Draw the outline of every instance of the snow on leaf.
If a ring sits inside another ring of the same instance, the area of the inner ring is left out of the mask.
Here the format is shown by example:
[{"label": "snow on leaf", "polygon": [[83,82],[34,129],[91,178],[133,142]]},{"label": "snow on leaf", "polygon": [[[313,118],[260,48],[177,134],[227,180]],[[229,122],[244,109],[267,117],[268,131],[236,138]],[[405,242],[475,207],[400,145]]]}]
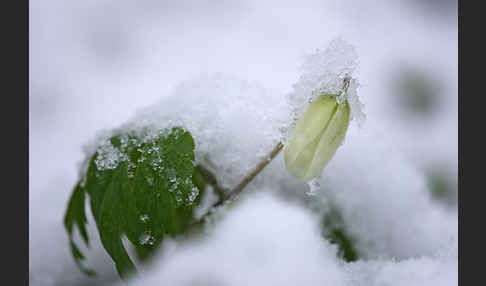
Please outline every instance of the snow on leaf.
[{"label": "snow on leaf", "polygon": [[91,207],[103,246],[113,260],[119,275],[123,279],[136,272],[135,266],[128,255],[122,241],[122,236],[126,236],[135,247],[138,254],[143,261],[161,243],[165,235],[173,236],[184,231],[192,221],[194,204],[201,188],[205,186],[197,175],[197,182],[193,183],[194,165],[194,141],[190,133],[179,127],[175,127],[156,133],[142,131],[136,134],[115,134],[108,140],[102,142],[91,157],[87,171],[82,179],[85,185],[77,184],[70,199],[64,222],[70,238],[71,247],[75,261],[85,273],[91,274],[91,271],[83,268],[80,262],[84,257],[72,240],[73,227],[76,223],[84,240],[88,245],[88,236],[85,228],[86,218],[84,207],[85,193],[89,194]]}]

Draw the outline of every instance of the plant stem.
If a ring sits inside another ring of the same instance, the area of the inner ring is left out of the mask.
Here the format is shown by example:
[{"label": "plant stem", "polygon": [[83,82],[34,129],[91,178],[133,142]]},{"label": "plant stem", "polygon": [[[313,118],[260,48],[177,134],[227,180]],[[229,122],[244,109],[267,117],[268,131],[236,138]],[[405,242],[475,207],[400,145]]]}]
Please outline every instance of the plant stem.
[{"label": "plant stem", "polygon": [[225,198],[224,196],[224,200],[231,200],[235,198],[264,168],[276,157],[283,148],[283,145],[280,141],[269,154],[258,164],[252,172],[245,177],[243,179]]},{"label": "plant stem", "polygon": [[[226,193],[218,184],[213,174],[208,170],[201,166],[199,166],[199,170],[204,177],[207,181],[207,183],[211,184],[219,197],[219,199],[211,208],[217,207],[223,204],[228,201],[232,200],[243,191],[244,188],[266,167],[279,153],[283,149],[283,145],[280,141],[274,148],[248,175],[244,177],[240,183],[229,192]],[[199,225],[203,223],[206,217],[210,215],[211,211],[209,211],[191,225],[193,227]]]},{"label": "plant stem", "polygon": [[[213,186],[213,188],[219,199],[211,208],[212,209],[221,205],[228,201],[234,200],[254,178],[276,157],[283,148],[283,145],[280,141],[269,154],[246,176],[242,180],[239,184],[230,191],[226,192],[223,188],[219,186],[215,177],[209,170],[200,165],[198,167],[200,172],[205,179],[207,183]],[[347,93],[349,86],[351,78],[350,76],[346,75],[343,80],[343,85],[341,90],[340,95]],[[211,210],[205,214],[198,220],[194,222],[191,226],[195,226],[200,225],[204,222],[205,218],[211,214]]]}]

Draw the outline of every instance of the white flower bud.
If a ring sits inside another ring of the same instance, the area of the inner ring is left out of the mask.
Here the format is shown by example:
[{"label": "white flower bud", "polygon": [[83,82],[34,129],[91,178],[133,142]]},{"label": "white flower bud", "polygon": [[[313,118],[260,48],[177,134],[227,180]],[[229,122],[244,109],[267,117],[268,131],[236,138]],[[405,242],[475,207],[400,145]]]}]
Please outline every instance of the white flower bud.
[{"label": "white flower bud", "polygon": [[296,177],[301,179],[306,182],[321,175],[323,169],[334,155],[337,149],[341,144],[345,136],[351,117],[348,100],[344,100],[339,104],[336,96],[326,94],[317,98],[311,102],[303,116],[298,120],[289,141],[285,147],[284,153],[285,163],[289,172]]}]

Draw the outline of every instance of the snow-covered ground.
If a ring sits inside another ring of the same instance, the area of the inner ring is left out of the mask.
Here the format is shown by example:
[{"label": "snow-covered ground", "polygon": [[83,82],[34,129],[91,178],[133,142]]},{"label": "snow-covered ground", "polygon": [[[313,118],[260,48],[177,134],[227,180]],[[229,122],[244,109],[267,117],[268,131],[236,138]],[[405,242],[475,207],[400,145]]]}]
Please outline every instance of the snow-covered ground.
[{"label": "snow-covered ground", "polygon": [[[307,186],[288,174],[281,153],[248,188],[247,195],[215,223],[204,239],[185,242],[166,241],[156,264],[143,271],[143,277],[132,282],[136,285],[457,285],[457,204],[447,205],[431,196],[427,169],[438,166],[457,193],[457,7],[447,1],[440,7],[433,6],[436,1],[189,1],[118,0],[90,1],[31,0],[30,5],[30,185],[29,260],[31,285],[105,285],[119,282],[111,260],[101,246],[91,219],[89,228],[93,242],[87,253],[87,264],[99,273],[95,279],[85,277],[76,267],[69,252],[67,235],[63,228],[62,221],[68,197],[77,179],[85,145],[91,141],[99,130],[114,128],[133,118],[165,118],[168,114],[178,115],[192,125],[201,150],[219,165],[219,175],[228,186],[237,182],[239,177],[273,146],[290,111],[286,100],[302,72],[299,68],[308,54],[325,49],[330,40],[340,37],[355,47],[359,62],[355,75],[359,81],[358,96],[365,107],[366,119],[361,129],[352,122],[344,143],[324,171],[318,193],[311,197],[305,194]],[[399,97],[393,75],[405,68],[411,68],[438,82],[436,89],[438,96],[425,113],[411,111]],[[344,229],[353,237],[362,260],[348,264],[336,257],[336,248],[320,236],[319,220],[329,201],[341,211]]]}]

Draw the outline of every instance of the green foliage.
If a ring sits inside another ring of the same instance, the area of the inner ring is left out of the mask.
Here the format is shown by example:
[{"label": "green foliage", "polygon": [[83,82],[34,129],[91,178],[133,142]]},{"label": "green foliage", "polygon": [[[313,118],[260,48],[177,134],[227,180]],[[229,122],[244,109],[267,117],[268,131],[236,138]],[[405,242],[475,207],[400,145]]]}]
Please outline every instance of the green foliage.
[{"label": "green foliage", "polygon": [[437,167],[430,167],[426,172],[429,190],[431,195],[433,199],[442,204],[449,207],[456,207],[458,202],[458,193],[457,182],[454,182],[453,175],[448,172],[445,168]]},{"label": "green foliage", "polygon": [[337,209],[333,208],[324,216],[322,221],[323,233],[324,237],[330,241],[330,242],[338,245],[338,255],[342,257],[347,262],[355,261],[359,258],[353,242],[352,238],[348,235],[343,227],[343,220],[341,215]]},{"label": "green foliage", "polygon": [[394,91],[395,98],[399,107],[408,112],[412,112],[416,115],[420,115],[430,117],[437,113],[441,104],[441,96],[443,83],[440,82],[438,78],[424,70],[413,66],[403,66],[393,74],[391,84]]},{"label": "green foliage", "polygon": [[84,267],[80,262],[85,259],[83,255],[74,242],[72,237],[74,224],[76,224],[81,235],[87,246],[89,246],[89,241],[86,229],[87,219],[86,221],[85,206],[85,193],[83,188],[78,183],[75,187],[71,196],[66,213],[64,219],[64,224],[68,232],[70,241],[70,246],[73,257],[76,263],[81,270],[86,274],[91,276],[95,274],[94,271],[88,269]]},{"label": "green foliage", "polygon": [[175,128],[152,135],[147,132],[143,135],[119,134],[100,145],[90,159],[86,174],[75,187],[69,202],[64,221],[69,236],[71,248],[74,259],[84,273],[91,274],[95,273],[81,265],[84,256],[73,241],[73,230],[75,223],[85,243],[90,246],[86,229],[85,194],[89,195],[92,213],[97,226],[102,244],[113,260],[120,276],[123,280],[129,275],[137,271],[122,242],[123,235],[135,246],[137,256],[142,260],[146,260],[160,244],[166,235],[174,236],[185,231],[193,220],[193,207],[201,201],[198,197],[199,190],[204,191],[205,182],[193,166],[195,145],[191,134],[181,128]]}]

